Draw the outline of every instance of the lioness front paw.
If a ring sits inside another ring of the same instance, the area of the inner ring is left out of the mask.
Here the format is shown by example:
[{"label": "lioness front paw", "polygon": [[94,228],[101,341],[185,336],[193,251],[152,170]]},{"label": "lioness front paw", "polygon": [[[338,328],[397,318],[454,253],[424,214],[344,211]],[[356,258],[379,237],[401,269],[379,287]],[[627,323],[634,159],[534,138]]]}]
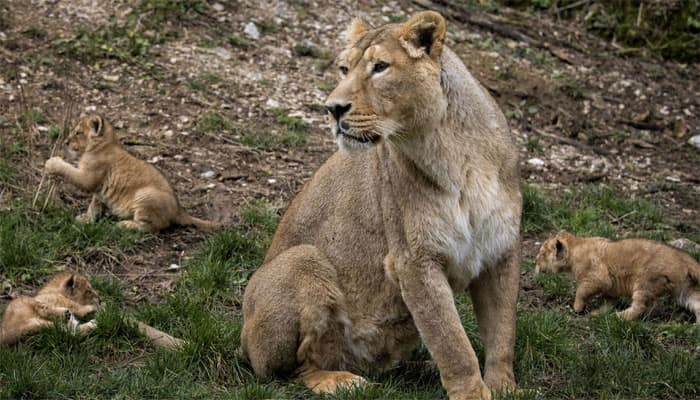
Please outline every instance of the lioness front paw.
[{"label": "lioness front paw", "polygon": [[483,382],[481,382],[480,386],[471,391],[465,392],[451,393],[449,396],[449,400],[491,400],[492,396],[491,392],[487,385]]},{"label": "lioness front paw", "polygon": [[45,171],[50,174],[55,174],[59,172],[63,163],[64,163],[63,159],[60,157],[50,157],[45,163]]},{"label": "lioness front paw", "polygon": [[310,388],[315,394],[334,394],[338,389],[343,388],[350,389],[358,387],[366,383],[365,379],[357,375],[344,371],[317,371],[304,375],[302,378],[306,386]]}]

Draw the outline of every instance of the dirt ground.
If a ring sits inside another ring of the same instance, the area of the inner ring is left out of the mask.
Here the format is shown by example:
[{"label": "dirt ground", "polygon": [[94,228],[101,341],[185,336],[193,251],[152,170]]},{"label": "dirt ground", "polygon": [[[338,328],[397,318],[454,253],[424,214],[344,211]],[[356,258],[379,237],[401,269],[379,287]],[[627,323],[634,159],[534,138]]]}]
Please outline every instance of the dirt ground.
[{"label": "dirt ground", "polygon": [[[0,135],[9,138],[16,133],[27,110],[39,110],[43,115],[20,133],[28,138],[30,154],[17,164],[22,184],[0,189],[0,208],[8,207],[15,196],[34,197],[54,141],[47,133],[50,127],[82,113],[100,112],[116,126],[130,152],[155,164],[172,182],[184,207],[199,216],[236,225],[240,206],[264,197],[282,210],[318,166],[336,149],[326,124],[322,103],[338,78],[331,56],[344,45],[340,35],[354,17],[361,16],[376,25],[401,19],[424,8],[426,1],[204,1],[201,10],[190,18],[163,21],[155,33],[146,29],[145,38],[153,37],[161,30],[178,34],[149,48],[146,56],[129,60],[105,57],[85,62],[57,51],[56,40],[106,26],[124,24],[141,1],[76,0],[72,1],[0,0]],[[648,198],[679,219],[700,223],[700,150],[686,144],[690,136],[700,133],[700,66],[618,56],[616,47],[553,15],[534,16],[502,8],[491,14],[475,10],[471,16],[488,18],[530,38],[522,42],[480,25],[464,22],[463,8],[436,6],[449,17],[448,44],[494,96],[506,114],[522,150],[522,180],[556,192],[582,183],[605,183],[633,198]],[[138,289],[134,301],[157,300],[159,291],[172,285],[173,275],[165,272],[172,263],[180,265],[204,235],[192,229],[171,229],[149,244],[150,248],[137,254],[98,258],[83,267],[94,273],[111,272]],[[311,125],[304,145],[244,145],[246,134],[261,138],[283,134],[286,127],[272,110],[283,109]],[[88,204],[88,197],[65,185],[59,185],[54,201],[82,211]],[[230,124],[220,129],[204,129],[201,118],[214,111],[228,119]],[[525,238],[524,256],[533,257],[538,238]],[[260,36],[254,39],[244,30],[254,23]]]}]

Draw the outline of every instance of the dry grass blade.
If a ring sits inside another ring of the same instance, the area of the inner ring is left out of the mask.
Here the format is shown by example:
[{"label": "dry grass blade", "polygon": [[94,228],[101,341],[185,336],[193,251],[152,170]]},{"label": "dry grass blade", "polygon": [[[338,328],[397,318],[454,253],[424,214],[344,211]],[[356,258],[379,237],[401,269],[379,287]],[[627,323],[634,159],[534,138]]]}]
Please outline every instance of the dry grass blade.
[{"label": "dry grass blade", "polygon": [[[65,133],[69,131],[72,118],[74,101],[71,97],[68,97],[64,103],[66,105],[61,126],[62,128],[58,135],[54,141],[49,157],[49,158],[54,157],[58,149],[59,145],[64,139]],[[49,186],[48,193],[41,210],[43,212],[47,206],[50,200],[55,194],[55,184],[50,177],[48,178]],[[36,207],[36,203],[41,192],[44,183],[46,179],[46,171],[42,171],[42,175],[32,202],[32,207]]]}]

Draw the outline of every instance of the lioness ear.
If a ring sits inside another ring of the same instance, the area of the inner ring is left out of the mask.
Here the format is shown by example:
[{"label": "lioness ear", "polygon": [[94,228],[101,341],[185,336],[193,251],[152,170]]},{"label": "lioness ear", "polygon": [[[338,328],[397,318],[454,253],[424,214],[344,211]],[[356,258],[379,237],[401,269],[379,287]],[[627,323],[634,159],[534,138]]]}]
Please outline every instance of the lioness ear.
[{"label": "lioness ear", "polygon": [[446,30],[446,24],[444,19],[439,13],[432,11],[425,11],[414,15],[406,22],[402,25],[399,35],[400,42],[408,53],[410,57],[419,58],[426,54],[434,61],[437,62],[440,56],[444,42]]},{"label": "lioness ear", "polygon": [[355,18],[351,24],[348,28],[345,33],[345,37],[347,41],[349,46],[353,45],[359,40],[362,35],[368,31],[371,27],[367,22],[360,18]]},{"label": "lioness ear", "polygon": [[92,130],[93,135],[97,136],[101,136],[103,133],[103,121],[101,117],[96,115],[91,117],[89,123]]}]

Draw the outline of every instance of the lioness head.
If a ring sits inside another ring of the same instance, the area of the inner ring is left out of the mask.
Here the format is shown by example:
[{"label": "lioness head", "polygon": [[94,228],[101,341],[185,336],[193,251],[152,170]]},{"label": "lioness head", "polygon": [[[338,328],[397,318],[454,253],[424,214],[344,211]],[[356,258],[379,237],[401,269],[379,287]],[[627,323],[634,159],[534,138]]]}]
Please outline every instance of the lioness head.
[{"label": "lioness head", "polygon": [[361,20],[354,20],[347,32],[348,43],[337,59],[340,76],[340,82],[330,95],[325,105],[329,113],[333,133],[340,147],[346,149],[366,148],[383,140],[409,140],[411,135],[423,133],[425,127],[435,127],[445,113],[447,107],[440,83],[440,57],[443,47],[446,27],[444,18],[436,12],[428,11],[416,14],[403,24],[388,24],[374,29]]},{"label": "lioness head", "polygon": [[100,301],[97,293],[86,278],[82,275],[71,273],[62,273],[55,277],[47,286],[53,286],[62,294],[68,298],[82,305],[97,305]]},{"label": "lioness head", "polygon": [[567,237],[569,234],[565,231],[560,231],[557,235],[546,240],[542,245],[536,258],[536,272],[551,272],[555,273],[565,271],[569,269],[569,253]]},{"label": "lioness head", "polygon": [[89,115],[87,116],[81,116],[75,126],[66,140],[65,144],[66,156],[72,158],[77,158],[86,152],[96,148],[105,143],[110,143],[116,140],[110,124],[99,115]]}]

